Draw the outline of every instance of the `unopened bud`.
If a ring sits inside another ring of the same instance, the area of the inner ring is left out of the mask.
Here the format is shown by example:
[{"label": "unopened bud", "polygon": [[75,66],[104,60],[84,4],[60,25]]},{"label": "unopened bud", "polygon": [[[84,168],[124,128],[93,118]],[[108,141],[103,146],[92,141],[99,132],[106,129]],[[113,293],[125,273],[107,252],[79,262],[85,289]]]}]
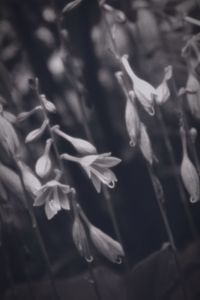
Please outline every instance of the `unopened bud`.
[{"label": "unopened bud", "polygon": [[38,129],[36,129],[30,132],[27,136],[25,140],[25,143],[27,143],[38,140],[44,133],[49,122],[48,120],[45,120],[42,124],[40,128]]}]

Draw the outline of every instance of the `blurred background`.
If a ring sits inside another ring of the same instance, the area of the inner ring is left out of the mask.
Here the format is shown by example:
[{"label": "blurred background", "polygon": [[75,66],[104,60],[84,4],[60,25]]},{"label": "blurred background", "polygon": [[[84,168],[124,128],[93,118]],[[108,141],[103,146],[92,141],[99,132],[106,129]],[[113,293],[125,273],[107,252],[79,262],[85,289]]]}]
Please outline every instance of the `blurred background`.
[{"label": "blurred background", "polygon": [[[7,109],[14,114],[29,110],[38,104],[29,87],[28,80],[35,77],[39,78],[40,92],[56,105],[57,113],[51,116],[52,124],[60,124],[62,130],[73,136],[87,139],[86,118],[90,129],[89,134],[97,147],[99,153],[110,152],[123,160],[114,170],[118,179],[117,187],[111,191],[112,201],[130,265],[132,266],[160,248],[167,238],[145,162],[137,148],[131,148],[125,125],[125,99],[123,93],[117,83],[114,73],[119,70],[119,66],[112,54],[112,46],[96,0],[85,0],[73,10],[61,16],[61,12],[67,1],[61,0],[0,0],[0,62],[8,69],[9,77],[0,66],[1,92],[8,100]],[[190,0],[141,0],[114,0],[106,2],[116,9],[124,12],[126,19],[117,21],[112,13],[106,12],[107,21],[112,26],[115,22],[115,37],[120,54],[128,54],[132,67],[138,75],[156,87],[162,80],[166,65],[172,65],[176,82],[178,88],[185,86],[188,74],[188,67],[185,58],[181,56],[181,50],[192,35],[198,33],[199,27],[182,20],[186,14],[197,19],[200,12],[200,5],[198,1]],[[12,194],[12,201],[1,203],[1,213],[4,217],[1,228],[1,238],[6,247],[1,249],[1,292],[10,284],[10,280],[16,282],[24,282],[28,267],[32,277],[37,279],[44,275],[45,270],[40,252],[31,230],[31,225],[18,199]],[[180,248],[190,242],[192,238],[173,173],[177,166],[171,167],[158,120],[149,116],[140,108],[140,112],[150,135],[154,151],[159,161],[156,171],[164,187],[167,211],[176,242]],[[43,207],[38,207],[35,211],[49,256],[55,273],[59,276],[72,276],[87,267],[78,254],[71,237],[71,227],[68,213],[62,211],[49,222],[46,218]],[[93,223],[111,236],[116,238],[104,198],[101,194],[97,194],[94,188],[85,175],[75,164],[66,163],[69,183],[76,188],[83,208]],[[182,153],[177,120],[178,109],[173,91],[169,100],[162,108],[178,166],[182,158]],[[37,159],[43,152],[45,139],[28,145],[28,150],[23,150],[25,162],[33,169]],[[23,144],[25,136],[42,122],[40,113],[17,125],[16,129]],[[200,204],[196,203],[190,207],[196,226],[200,229]],[[60,151],[75,154],[70,144],[59,141]],[[184,102],[190,125],[199,128],[199,122],[192,117]],[[96,258],[100,263],[107,264],[101,256]],[[197,137],[197,148],[199,151],[199,141]],[[11,93],[7,98],[5,93]]]}]

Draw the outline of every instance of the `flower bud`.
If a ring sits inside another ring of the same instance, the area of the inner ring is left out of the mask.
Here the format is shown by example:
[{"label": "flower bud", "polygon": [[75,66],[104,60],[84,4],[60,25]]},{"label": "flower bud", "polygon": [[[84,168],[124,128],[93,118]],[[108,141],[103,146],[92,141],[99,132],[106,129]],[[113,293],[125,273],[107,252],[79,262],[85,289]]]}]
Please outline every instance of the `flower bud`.
[{"label": "flower bud", "polygon": [[44,121],[39,129],[36,129],[30,132],[27,136],[25,140],[25,143],[29,143],[30,142],[35,141],[41,137],[45,131],[47,126],[49,122],[48,120],[44,120]]},{"label": "flower bud", "polygon": [[37,175],[42,178],[46,177],[50,173],[52,166],[51,160],[49,156],[50,149],[52,144],[52,140],[50,139],[49,138],[46,142],[45,150],[43,155],[38,159],[36,163],[35,170]]},{"label": "flower bud", "polygon": [[55,106],[51,101],[47,100],[46,96],[43,94],[41,95],[40,96],[40,97],[47,111],[51,113],[55,113],[56,112],[56,108]]},{"label": "flower bud", "polygon": [[37,194],[41,187],[41,183],[40,182],[27,165],[21,161],[18,161],[18,166],[21,172],[22,177],[24,184],[25,187],[28,193],[34,198],[38,195]]},{"label": "flower bud", "polygon": [[59,126],[56,126],[52,127],[52,129],[55,133],[63,138],[73,145],[74,148],[81,154],[96,154],[97,152],[96,148],[92,144],[85,140],[79,138],[75,138],[65,133],[59,129]]},{"label": "flower bud", "polygon": [[17,122],[22,122],[27,119],[36,112],[36,111],[41,110],[41,106],[38,106],[32,109],[32,110],[19,113],[17,117]]},{"label": "flower bud", "polygon": [[92,225],[89,226],[90,237],[94,245],[99,252],[109,260],[114,263],[121,263],[122,261],[122,259],[120,259],[124,256],[124,252],[121,245],[116,241],[106,234],[96,227]]},{"label": "flower bud", "polygon": [[190,72],[186,85],[186,91],[187,92],[187,90],[192,92],[187,93],[186,93],[187,99],[188,106],[190,111],[194,118],[195,118],[198,120],[200,120],[200,84],[196,77],[191,73]]},{"label": "flower bud", "polygon": [[138,100],[147,112],[148,114],[153,115],[155,114],[154,107],[154,100],[156,96],[156,91],[154,87],[147,82],[141,79],[137,76],[136,75],[131,68],[131,67],[128,61],[128,57],[127,55],[123,55],[123,58],[122,56],[121,61],[128,75],[132,81],[133,85],[133,89]]},{"label": "flower bud", "polygon": [[170,91],[168,86],[167,81],[168,80],[172,77],[172,66],[169,66],[165,68],[165,73],[164,78],[161,84],[157,87],[156,91],[157,95],[155,98],[155,100],[158,105],[162,105],[163,104],[167,101],[170,96]]},{"label": "flower bud", "polygon": [[182,143],[183,153],[183,157],[182,159],[180,171],[181,171],[181,177],[183,181],[183,183],[186,189],[190,196],[190,202],[194,203],[200,200],[200,182],[198,174],[195,167],[191,161],[189,157],[187,152],[187,148],[185,132],[183,128],[180,129]]},{"label": "flower bud", "polygon": [[195,143],[197,138],[198,133],[196,127],[195,129],[194,127],[190,129],[190,134],[192,142]]},{"label": "flower bud", "polygon": [[130,138],[130,142],[129,143],[131,147],[134,147],[136,145],[140,132],[140,120],[138,115],[137,110],[134,104],[133,104],[128,98],[126,102],[125,115],[125,121],[128,134]]},{"label": "flower bud", "polygon": [[142,153],[145,159],[152,165],[153,161],[153,152],[150,139],[145,126],[141,121],[140,134],[140,139],[139,146]]},{"label": "flower bud", "polygon": [[72,228],[72,235],[73,241],[77,249],[81,256],[85,258],[87,262],[91,262],[93,261],[93,257],[90,252],[88,241],[88,237],[87,236],[86,231],[83,224],[78,215],[76,215],[74,220]]}]

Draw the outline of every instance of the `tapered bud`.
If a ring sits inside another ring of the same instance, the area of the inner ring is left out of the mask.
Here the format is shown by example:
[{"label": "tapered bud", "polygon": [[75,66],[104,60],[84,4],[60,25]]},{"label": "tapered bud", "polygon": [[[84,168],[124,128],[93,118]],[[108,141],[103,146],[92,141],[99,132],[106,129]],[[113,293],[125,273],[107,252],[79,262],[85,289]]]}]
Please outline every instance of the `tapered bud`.
[{"label": "tapered bud", "polygon": [[46,96],[43,94],[41,94],[40,97],[47,111],[51,113],[55,113],[56,112],[56,108],[55,106],[51,101],[47,100]]},{"label": "tapered bud", "polygon": [[36,129],[30,132],[27,136],[25,140],[25,143],[27,143],[38,140],[44,133],[46,129],[49,122],[48,120],[45,120],[42,124],[40,128],[38,129]]},{"label": "tapered bud", "polygon": [[151,164],[153,163],[153,152],[151,142],[145,126],[141,121],[140,135],[139,146],[142,153],[145,159]]},{"label": "tapered bud", "polygon": [[109,260],[114,263],[121,263],[122,261],[122,257],[124,257],[124,252],[121,245],[116,241],[106,234],[96,227],[92,225],[89,227],[90,237],[94,245],[99,252],[105,257]]},{"label": "tapered bud", "polygon": [[198,133],[196,127],[195,129],[194,127],[190,129],[190,134],[192,142],[195,143],[197,138]]},{"label": "tapered bud", "polygon": [[31,116],[36,112],[39,110],[41,110],[41,106],[38,106],[29,111],[22,112],[17,115],[17,122],[22,122],[27,119]]},{"label": "tapered bud", "polygon": [[66,140],[70,143],[71,143],[74,148],[81,154],[96,154],[97,152],[97,151],[94,145],[93,145],[87,141],[79,138],[75,138],[67,134],[60,130],[59,126],[57,125],[53,127],[52,128],[53,132],[60,136]]},{"label": "tapered bud", "polygon": [[125,115],[125,121],[127,130],[130,140],[131,141],[129,143],[131,147],[134,147],[136,144],[138,140],[138,138],[140,134],[140,120],[138,115],[137,110],[134,104],[133,104],[128,98],[126,102]]},{"label": "tapered bud", "polygon": [[156,89],[157,97],[156,95],[155,100],[158,105],[162,105],[163,104],[167,101],[170,96],[170,92],[167,81],[172,77],[172,66],[169,66],[165,68],[165,73],[164,78],[162,82]]},{"label": "tapered bud", "polygon": [[[191,73],[189,73],[188,79],[186,85],[186,94],[188,106],[190,111],[194,118],[195,118],[198,120],[200,120],[200,84],[196,77]],[[187,92],[188,91],[190,92]]]},{"label": "tapered bud", "polygon": [[43,155],[37,160],[35,168],[36,173],[39,177],[43,178],[49,175],[50,172],[52,167],[52,163],[49,154],[52,143],[52,140],[50,139],[49,138],[46,142],[45,150]]},{"label": "tapered bud", "polygon": [[91,262],[93,261],[93,257],[91,254],[89,247],[88,239],[86,231],[83,223],[78,215],[76,215],[74,219],[73,225],[72,228],[72,237],[75,245],[78,251],[82,257],[86,259],[87,262]]},{"label": "tapered bud", "polygon": [[186,189],[190,196],[190,202],[194,203],[200,200],[200,182],[198,174],[195,167],[191,161],[188,155],[187,149],[186,138],[185,132],[183,128],[180,129],[182,143],[183,153],[183,157],[182,159],[180,171],[181,171],[181,177],[183,181],[183,183]]}]

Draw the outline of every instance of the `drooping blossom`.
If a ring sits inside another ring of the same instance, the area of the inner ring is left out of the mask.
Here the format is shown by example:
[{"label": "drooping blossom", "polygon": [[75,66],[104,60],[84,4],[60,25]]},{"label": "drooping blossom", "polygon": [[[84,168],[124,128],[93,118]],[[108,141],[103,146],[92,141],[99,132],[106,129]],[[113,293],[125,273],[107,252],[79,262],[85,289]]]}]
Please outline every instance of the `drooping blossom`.
[{"label": "drooping blossom", "polygon": [[119,242],[118,242],[102,231],[98,228],[93,225],[92,224],[89,228],[90,237],[92,242],[97,250],[105,257],[109,260],[114,263],[121,263],[122,261],[122,257],[124,256],[124,252],[122,247]]},{"label": "drooping blossom", "polygon": [[61,209],[68,210],[70,210],[69,198],[68,194],[72,192],[72,188],[70,188],[70,186],[63,184],[54,179],[41,186],[41,187],[38,191],[34,202],[34,206],[39,206],[44,205],[46,215],[48,219],[52,219]]},{"label": "drooping blossom", "polygon": [[110,169],[110,168],[115,166],[121,162],[121,160],[115,157],[111,156],[111,153],[97,154],[91,155],[87,155],[83,157],[76,157],[65,153],[60,156],[62,160],[63,159],[69,160],[74,162],[79,163],[86,173],[91,180],[94,186],[98,193],[101,191],[101,184],[104,184],[111,188],[114,188],[117,181],[117,179],[115,175]]},{"label": "drooping blossom", "polygon": [[190,159],[188,155],[187,148],[186,136],[184,128],[181,127],[180,131],[181,135],[182,146],[183,154],[180,170],[181,172],[181,177],[186,190],[190,196],[190,202],[194,203],[200,200],[200,182],[198,174],[195,167]]},{"label": "drooping blossom", "polygon": [[127,55],[123,55],[121,59],[121,61],[126,72],[130,78],[132,82],[133,86],[133,89],[138,100],[147,112],[148,114],[153,115],[154,115],[155,111],[154,110],[154,102],[156,95],[157,95],[156,90],[153,86],[146,81],[140,78],[136,75],[132,69],[128,60],[128,56]]}]

